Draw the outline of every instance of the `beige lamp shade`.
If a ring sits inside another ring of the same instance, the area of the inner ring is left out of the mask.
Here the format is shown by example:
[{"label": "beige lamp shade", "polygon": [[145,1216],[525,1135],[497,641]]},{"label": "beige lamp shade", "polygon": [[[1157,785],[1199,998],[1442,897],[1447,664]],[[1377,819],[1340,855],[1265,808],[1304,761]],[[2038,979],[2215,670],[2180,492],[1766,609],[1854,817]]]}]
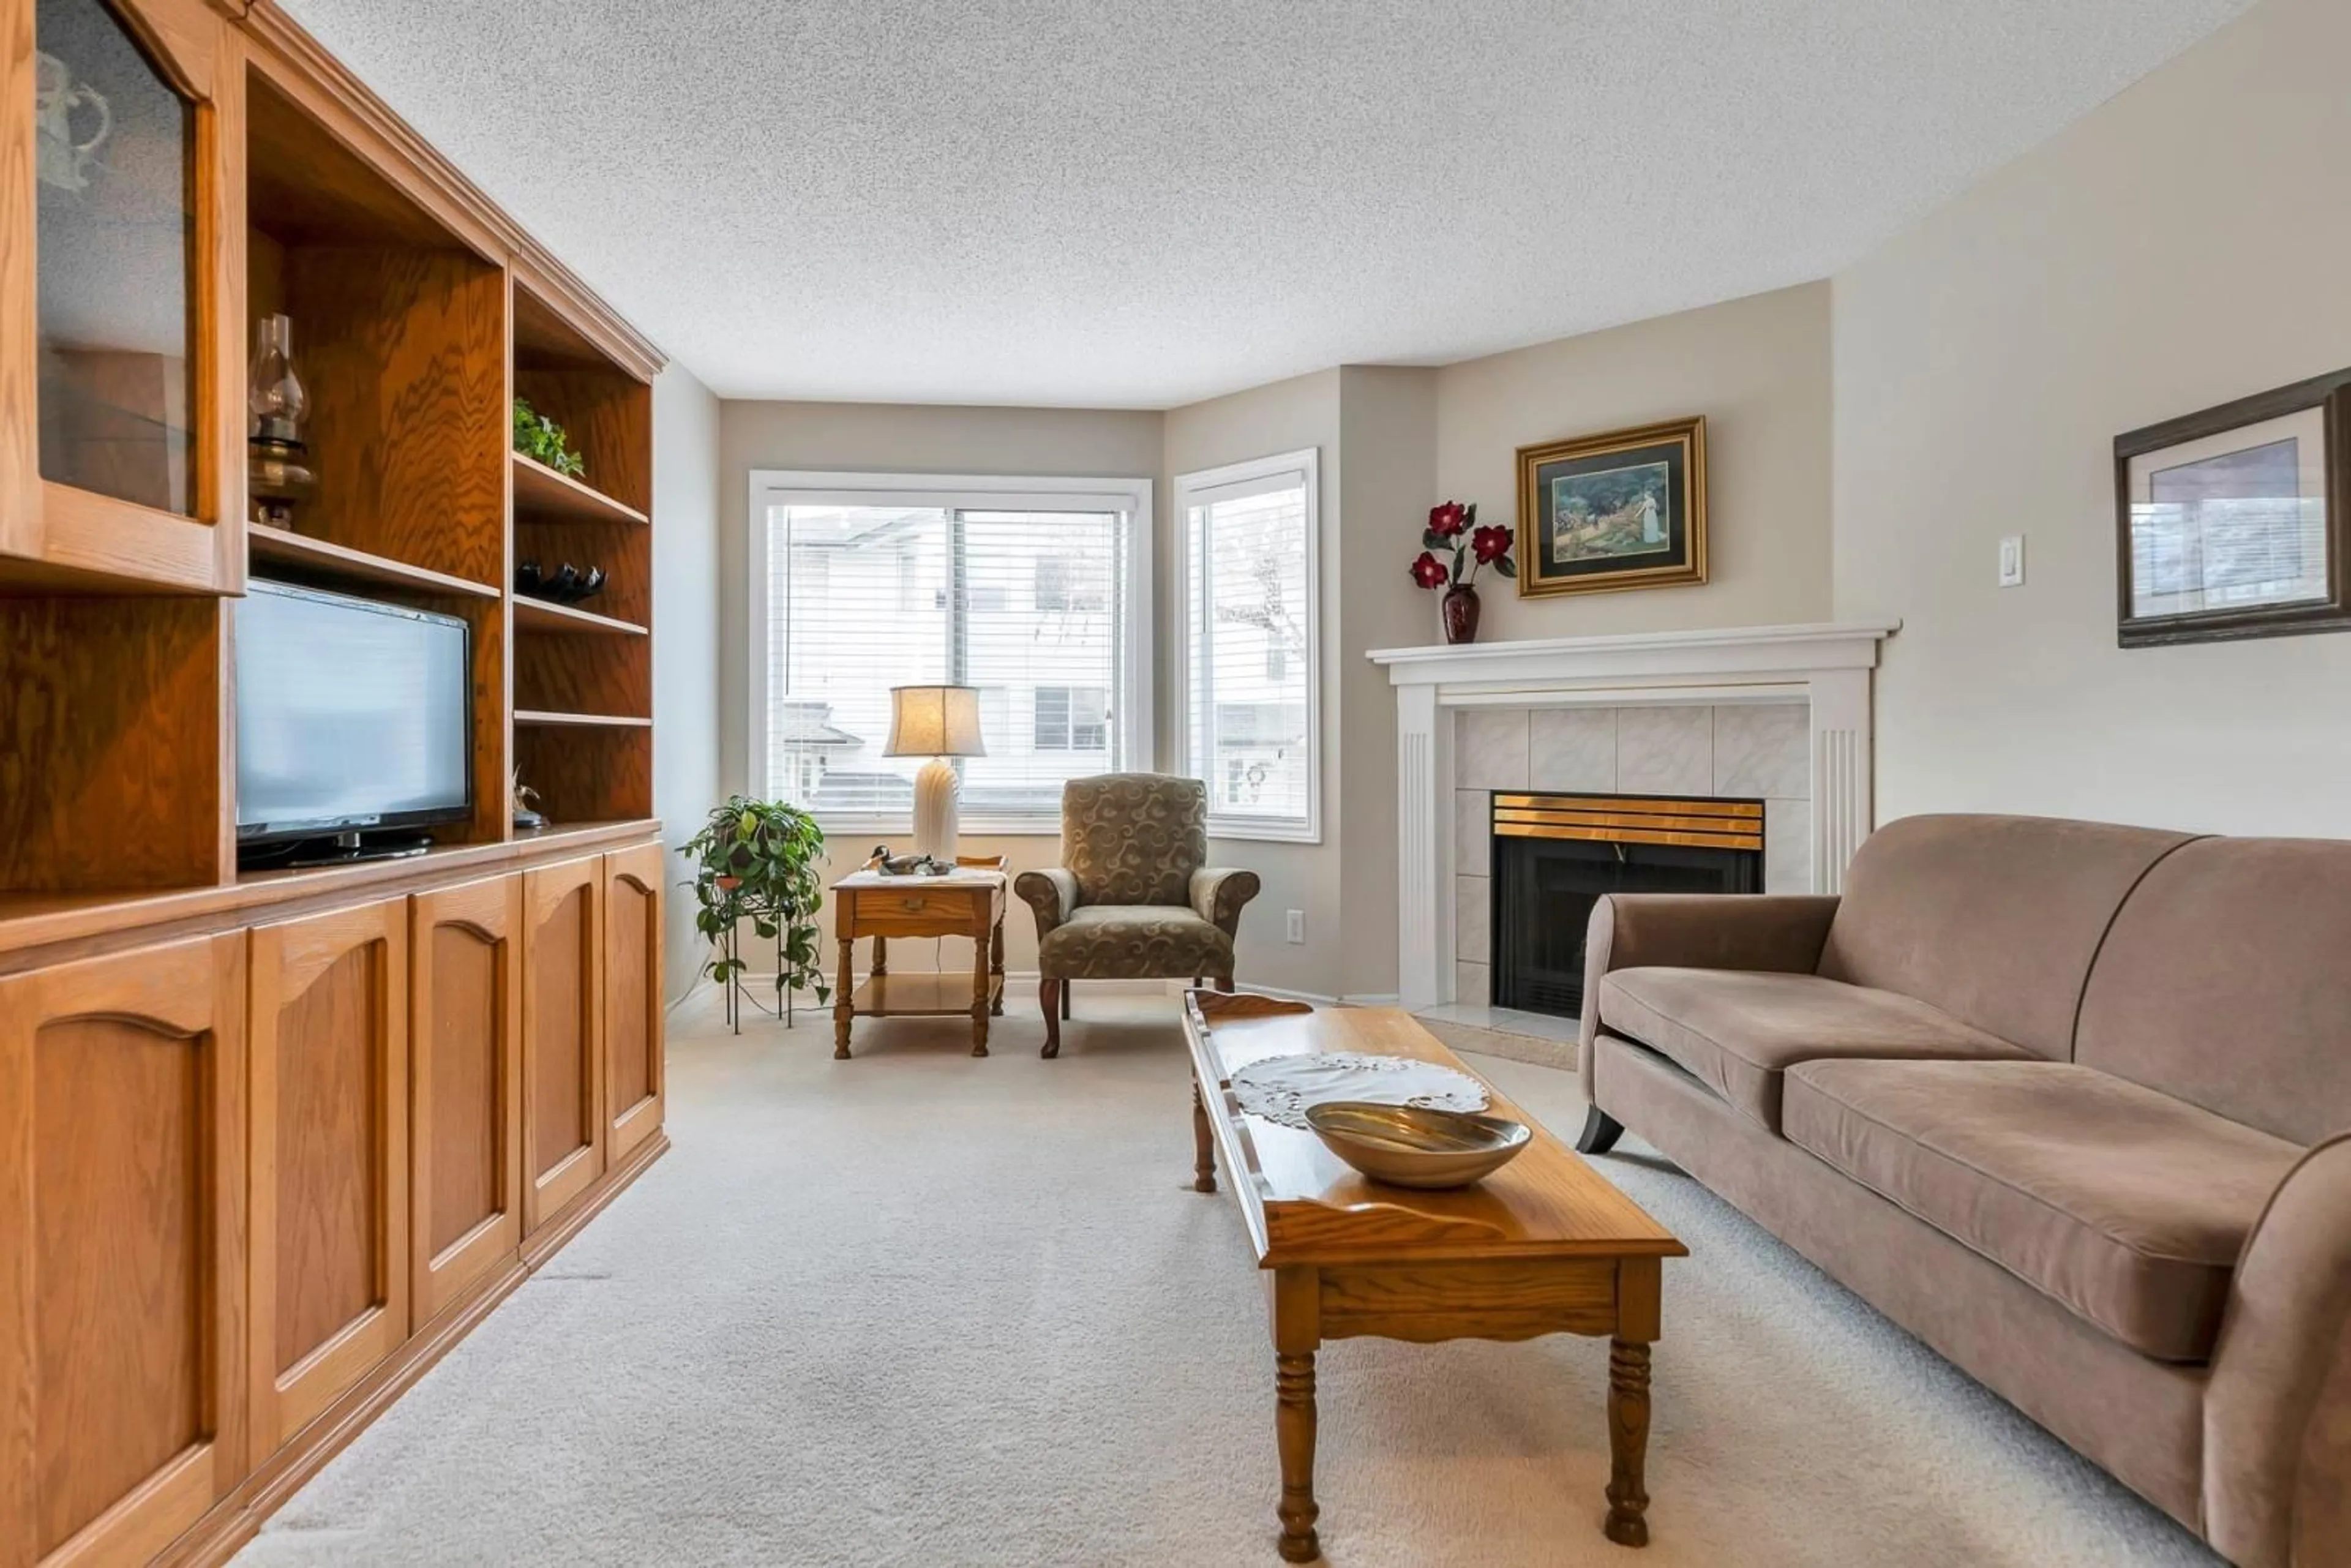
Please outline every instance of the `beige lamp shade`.
[{"label": "beige lamp shade", "polygon": [[977,757],[986,756],[981,731],[977,688],[965,685],[913,685],[893,687],[893,715],[885,756]]}]

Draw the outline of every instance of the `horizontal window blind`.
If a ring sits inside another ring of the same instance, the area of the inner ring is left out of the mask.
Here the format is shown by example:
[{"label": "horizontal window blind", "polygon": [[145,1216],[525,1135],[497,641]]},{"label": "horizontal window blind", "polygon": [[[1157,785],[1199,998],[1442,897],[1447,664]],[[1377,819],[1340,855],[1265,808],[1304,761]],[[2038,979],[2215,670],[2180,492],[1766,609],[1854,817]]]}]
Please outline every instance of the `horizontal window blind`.
[{"label": "horizontal window blind", "polygon": [[1114,511],[784,503],[768,507],[767,777],[771,794],[822,814],[902,817],[911,811],[914,776],[927,758],[885,757],[894,685],[945,682],[978,687],[985,757],[958,759],[964,819],[1057,821],[1064,780],[1124,768],[1127,751],[1113,695],[1125,689],[1127,519]]},{"label": "horizontal window blind", "polygon": [[1187,645],[1186,717],[1191,767],[1208,785],[1211,816],[1227,823],[1304,833],[1311,825],[1314,788],[1312,685],[1316,664],[1311,609],[1312,546],[1309,478],[1301,470],[1284,470],[1188,493],[1185,498]]}]

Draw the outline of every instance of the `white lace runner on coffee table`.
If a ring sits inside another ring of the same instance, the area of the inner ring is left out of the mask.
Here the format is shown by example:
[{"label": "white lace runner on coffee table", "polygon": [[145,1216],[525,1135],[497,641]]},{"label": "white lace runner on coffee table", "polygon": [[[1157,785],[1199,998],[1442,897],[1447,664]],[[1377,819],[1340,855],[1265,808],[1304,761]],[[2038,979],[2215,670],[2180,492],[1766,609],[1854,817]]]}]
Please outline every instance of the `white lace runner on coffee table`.
[{"label": "white lace runner on coffee table", "polygon": [[1412,1059],[1347,1052],[1319,1052],[1269,1058],[1249,1063],[1232,1072],[1229,1084],[1241,1111],[1292,1128],[1306,1129],[1305,1107],[1334,1101],[1351,1101],[1473,1113],[1484,1110],[1490,1102],[1483,1083],[1449,1067]]}]

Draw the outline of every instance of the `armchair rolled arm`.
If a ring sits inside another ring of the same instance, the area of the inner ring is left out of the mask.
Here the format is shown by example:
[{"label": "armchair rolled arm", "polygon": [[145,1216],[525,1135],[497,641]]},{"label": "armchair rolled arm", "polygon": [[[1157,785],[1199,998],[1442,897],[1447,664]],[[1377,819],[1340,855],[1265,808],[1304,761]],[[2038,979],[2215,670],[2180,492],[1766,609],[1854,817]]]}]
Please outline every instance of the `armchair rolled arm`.
[{"label": "armchair rolled arm", "polygon": [[1236,936],[1241,908],[1260,892],[1260,878],[1252,871],[1231,868],[1208,868],[1194,871],[1189,883],[1190,904],[1199,916],[1218,927],[1228,938]]},{"label": "armchair rolled arm", "polygon": [[1611,970],[1652,966],[1806,973],[1816,971],[1840,899],[1837,895],[1750,895],[1642,894],[1604,895],[1596,901],[1587,928],[1586,970],[1582,1006],[1580,1067],[1585,1091],[1590,1096],[1601,981]]},{"label": "armchair rolled arm", "polygon": [[1040,940],[1065,921],[1080,904],[1079,885],[1074,873],[1065,867],[1022,872],[1014,882],[1014,891],[1034,911]]},{"label": "armchair rolled arm", "polygon": [[2240,1257],[2210,1368],[2205,1401],[2203,1489],[2207,1539],[2230,1561],[2248,1568],[2277,1568],[2327,1561],[2351,1535],[2351,1132],[2309,1149],[2273,1195]]}]

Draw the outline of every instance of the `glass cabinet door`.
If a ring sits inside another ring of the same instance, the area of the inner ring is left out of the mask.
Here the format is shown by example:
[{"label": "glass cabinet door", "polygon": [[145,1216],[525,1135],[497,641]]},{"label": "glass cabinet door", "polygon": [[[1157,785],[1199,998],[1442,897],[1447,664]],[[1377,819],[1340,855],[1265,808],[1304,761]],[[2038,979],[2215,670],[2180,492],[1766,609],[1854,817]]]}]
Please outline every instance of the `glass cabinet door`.
[{"label": "glass cabinet door", "polygon": [[196,510],[194,413],[197,397],[195,105],[177,89],[106,0],[35,0],[34,128],[37,217],[38,467],[43,479],[162,511],[193,517]]}]

